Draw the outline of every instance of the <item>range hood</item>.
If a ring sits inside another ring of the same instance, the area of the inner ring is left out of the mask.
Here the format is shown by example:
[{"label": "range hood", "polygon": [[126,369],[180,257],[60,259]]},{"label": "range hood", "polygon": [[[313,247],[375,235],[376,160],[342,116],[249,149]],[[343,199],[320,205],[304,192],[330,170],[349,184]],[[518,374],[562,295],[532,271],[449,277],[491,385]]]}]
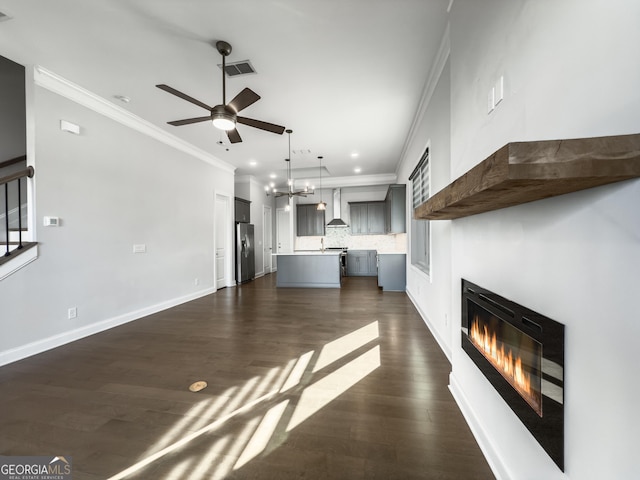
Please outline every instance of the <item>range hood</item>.
[{"label": "range hood", "polygon": [[334,217],[327,225],[327,227],[349,227],[341,218],[341,191],[339,188],[333,190],[333,211]]}]

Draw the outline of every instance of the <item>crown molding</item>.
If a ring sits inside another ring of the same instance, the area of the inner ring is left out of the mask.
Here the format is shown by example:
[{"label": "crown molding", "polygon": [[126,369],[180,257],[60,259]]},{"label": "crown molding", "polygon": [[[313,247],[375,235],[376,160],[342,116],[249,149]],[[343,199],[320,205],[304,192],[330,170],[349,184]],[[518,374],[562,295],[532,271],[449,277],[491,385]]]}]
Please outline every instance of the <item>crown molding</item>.
[{"label": "crown molding", "polygon": [[183,140],[121,107],[40,66],[34,66],[34,78],[35,84],[71,100],[89,109],[178,150],[201,160],[213,166],[233,174],[235,167],[221,160],[207,152]]},{"label": "crown molding", "polygon": [[253,175],[236,175],[234,178],[234,183],[237,184],[247,183],[251,185],[262,186],[263,184],[258,179],[258,178]]},{"label": "crown molding", "polygon": [[[339,177],[322,177],[322,189],[329,188],[384,185],[393,184],[397,182],[397,176],[394,172],[389,174],[367,175],[358,175]],[[294,180],[294,188],[304,188],[306,182],[315,183],[317,189],[319,185],[318,178],[310,178],[307,180]]]}]

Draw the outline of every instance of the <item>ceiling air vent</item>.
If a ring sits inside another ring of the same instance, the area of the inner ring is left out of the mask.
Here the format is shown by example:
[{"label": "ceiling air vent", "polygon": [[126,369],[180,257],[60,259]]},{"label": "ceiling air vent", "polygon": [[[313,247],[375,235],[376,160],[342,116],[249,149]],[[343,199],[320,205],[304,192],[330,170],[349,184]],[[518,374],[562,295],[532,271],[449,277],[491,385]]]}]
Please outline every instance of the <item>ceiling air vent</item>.
[{"label": "ceiling air vent", "polygon": [[[232,77],[249,74],[255,74],[256,72],[249,60],[242,61],[231,63],[227,63],[225,67],[225,71],[228,77]],[[222,68],[222,64],[218,64],[218,68]]]}]

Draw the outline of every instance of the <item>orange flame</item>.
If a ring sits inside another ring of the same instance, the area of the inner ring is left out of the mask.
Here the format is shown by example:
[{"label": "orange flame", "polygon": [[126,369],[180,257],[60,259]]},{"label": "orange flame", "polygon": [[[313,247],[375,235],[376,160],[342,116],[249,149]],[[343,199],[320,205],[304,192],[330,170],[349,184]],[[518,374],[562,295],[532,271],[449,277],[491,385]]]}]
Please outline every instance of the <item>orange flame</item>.
[{"label": "orange flame", "polygon": [[476,316],[471,326],[470,336],[472,342],[487,359],[516,390],[539,415],[542,416],[540,401],[535,390],[531,385],[531,376],[523,369],[521,356],[514,357],[514,355],[510,348],[505,352],[505,346],[501,343],[499,347],[496,332],[490,333],[486,325],[481,326]]}]

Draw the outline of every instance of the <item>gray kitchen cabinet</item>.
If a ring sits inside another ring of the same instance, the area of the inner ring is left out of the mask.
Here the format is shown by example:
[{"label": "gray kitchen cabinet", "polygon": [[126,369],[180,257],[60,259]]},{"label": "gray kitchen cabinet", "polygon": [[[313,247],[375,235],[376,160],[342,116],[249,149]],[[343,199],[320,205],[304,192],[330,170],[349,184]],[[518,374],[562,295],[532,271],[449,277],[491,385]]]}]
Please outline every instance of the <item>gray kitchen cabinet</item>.
[{"label": "gray kitchen cabinet", "polygon": [[235,222],[250,223],[250,204],[251,202],[235,196]]},{"label": "gray kitchen cabinet", "polygon": [[325,211],[317,211],[317,204],[298,204],[296,208],[297,232],[297,236],[321,236],[325,235]]},{"label": "gray kitchen cabinet", "polygon": [[347,255],[347,276],[377,276],[377,252],[374,250],[348,250]]},{"label": "gray kitchen cabinet", "polygon": [[385,234],[385,202],[373,202],[367,204],[367,234]]},{"label": "gray kitchen cabinet", "polygon": [[351,235],[385,234],[385,202],[352,202],[349,204],[350,210]]},{"label": "gray kitchen cabinet", "polygon": [[378,286],[387,291],[406,291],[406,254],[378,254]]},{"label": "gray kitchen cabinet", "polygon": [[393,184],[389,186],[385,200],[385,233],[406,233],[406,184]]},{"label": "gray kitchen cabinet", "polygon": [[360,235],[367,234],[367,203],[350,203],[350,221],[351,231],[352,235]]}]

